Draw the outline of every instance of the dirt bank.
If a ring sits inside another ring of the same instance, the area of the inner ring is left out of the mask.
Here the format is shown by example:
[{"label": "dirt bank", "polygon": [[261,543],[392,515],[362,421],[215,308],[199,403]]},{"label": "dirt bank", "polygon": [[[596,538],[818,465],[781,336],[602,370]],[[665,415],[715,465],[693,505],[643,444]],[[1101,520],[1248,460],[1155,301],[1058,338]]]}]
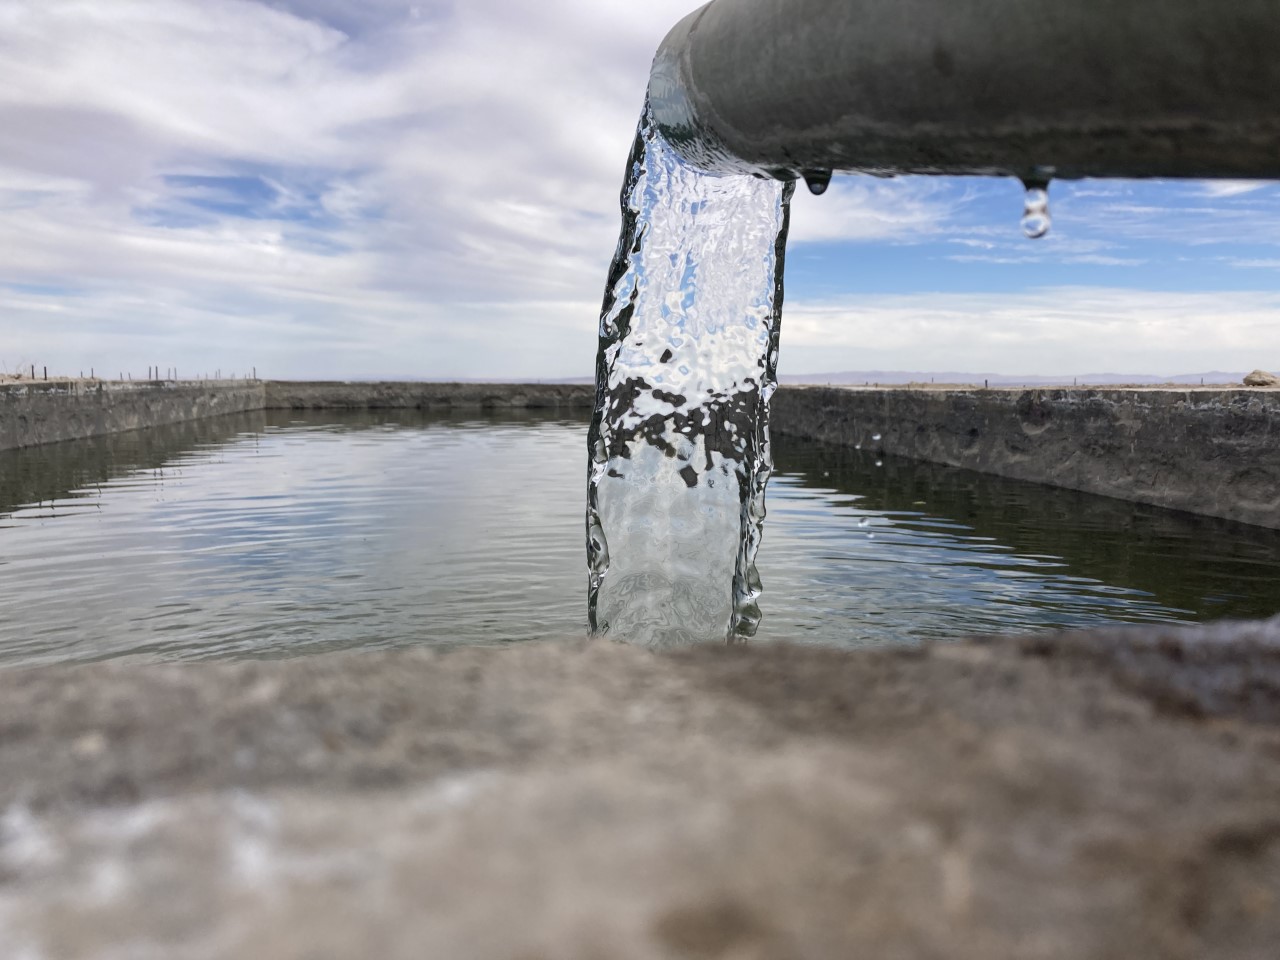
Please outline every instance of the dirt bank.
[{"label": "dirt bank", "polygon": [[605,643],[314,657],[282,662],[153,666],[123,663],[0,672],[0,940],[14,957],[495,958],[1265,958],[1280,941],[1280,620],[1260,625],[1185,631],[1149,630],[861,652],[791,647],[707,647],[658,655]]}]

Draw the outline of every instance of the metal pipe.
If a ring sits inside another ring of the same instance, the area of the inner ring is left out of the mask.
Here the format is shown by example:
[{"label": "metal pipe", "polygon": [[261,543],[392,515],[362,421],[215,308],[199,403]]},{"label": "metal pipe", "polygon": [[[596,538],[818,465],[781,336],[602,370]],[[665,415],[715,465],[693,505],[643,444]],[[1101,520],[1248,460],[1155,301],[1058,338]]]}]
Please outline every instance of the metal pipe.
[{"label": "metal pipe", "polygon": [[678,23],[659,47],[650,80],[650,105],[659,128],[691,161],[716,170],[761,173],[788,179],[811,172],[850,171],[877,173],[1007,174],[1035,181],[1049,177],[1280,177],[1280,3],[1275,0],[714,0]]}]

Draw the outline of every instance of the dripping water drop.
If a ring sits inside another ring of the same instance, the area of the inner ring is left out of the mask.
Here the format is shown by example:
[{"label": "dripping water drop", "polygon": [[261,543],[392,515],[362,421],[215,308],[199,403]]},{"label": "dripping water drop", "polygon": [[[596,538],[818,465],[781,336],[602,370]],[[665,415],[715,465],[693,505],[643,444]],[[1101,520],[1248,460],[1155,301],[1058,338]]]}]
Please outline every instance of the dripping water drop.
[{"label": "dripping water drop", "polygon": [[828,170],[814,170],[805,170],[802,175],[811,194],[816,195],[821,195],[825,193],[829,185],[832,175],[832,171]]},{"label": "dripping water drop", "polygon": [[1051,219],[1049,210],[1048,181],[1027,181],[1025,185],[1024,211],[1021,221],[1021,225],[1024,235],[1031,239],[1038,239],[1043,237],[1050,231]]}]

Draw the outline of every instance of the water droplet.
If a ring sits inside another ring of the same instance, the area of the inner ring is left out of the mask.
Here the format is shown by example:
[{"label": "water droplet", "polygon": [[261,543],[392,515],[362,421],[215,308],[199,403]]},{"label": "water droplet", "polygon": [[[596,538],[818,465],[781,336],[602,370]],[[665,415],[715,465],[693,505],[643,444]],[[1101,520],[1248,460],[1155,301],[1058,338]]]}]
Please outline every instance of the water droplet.
[{"label": "water droplet", "polygon": [[1051,224],[1049,209],[1048,181],[1025,181],[1025,205],[1021,225],[1024,235],[1031,239],[1039,239],[1049,232]]},{"label": "water droplet", "polygon": [[826,192],[832,176],[831,170],[806,170],[801,173],[811,194],[816,195],[821,195]]},{"label": "water droplet", "polygon": [[876,433],[872,435],[872,440],[877,442],[881,440],[881,433]]}]

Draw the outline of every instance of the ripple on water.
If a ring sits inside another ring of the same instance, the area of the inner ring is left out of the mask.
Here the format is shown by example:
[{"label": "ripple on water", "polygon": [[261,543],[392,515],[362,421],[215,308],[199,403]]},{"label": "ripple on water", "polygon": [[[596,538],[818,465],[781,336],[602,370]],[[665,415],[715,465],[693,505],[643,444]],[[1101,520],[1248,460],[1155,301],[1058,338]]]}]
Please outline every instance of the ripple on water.
[{"label": "ripple on water", "polygon": [[[16,663],[132,656],[160,659],[288,656],[324,650],[421,644],[492,643],[582,635],[586,620],[582,505],[587,424],[534,418],[453,418],[410,413],[231,417],[136,434],[0,454],[0,661]],[[904,642],[1082,624],[1265,615],[1280,609],[1280,548],[1272,532],[889,458],[876,469],[872,455],[781,441],[759,562],[765,585],[760,640],[793,639],[840,645]]]}]

